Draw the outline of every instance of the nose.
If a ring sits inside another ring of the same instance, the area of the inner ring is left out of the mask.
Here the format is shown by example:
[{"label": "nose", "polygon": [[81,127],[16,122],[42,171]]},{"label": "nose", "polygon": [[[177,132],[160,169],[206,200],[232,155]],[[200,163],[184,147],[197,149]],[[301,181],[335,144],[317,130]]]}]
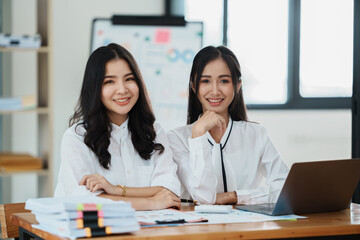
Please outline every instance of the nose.
[{"label": "nose", "polygon": [[219,86],[217,81],[213,81],[211,87],[211,93],[216,94],[220,93],[219,92]]},{"label": "nose", "polygon": [[125,83],[123,81],[119,81],[117,85],[117,93],[119,94],[123,94],[127,93],[128,90]]}]

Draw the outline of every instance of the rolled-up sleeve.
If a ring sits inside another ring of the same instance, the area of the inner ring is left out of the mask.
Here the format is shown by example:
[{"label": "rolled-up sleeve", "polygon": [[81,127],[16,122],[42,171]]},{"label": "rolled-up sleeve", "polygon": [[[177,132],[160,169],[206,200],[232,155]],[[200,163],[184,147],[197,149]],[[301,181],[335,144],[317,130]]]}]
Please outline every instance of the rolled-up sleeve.
[{"label": "rolled-up sleeve", "polygon": [[156,143],[161,143],[164,148],[164,152],[160,154],[157,152],[153,155],[154,159],[154,170],[152,175],[151,186],[160,186],[164,187],[168,189],[178,196],[180,196],[181,185],[177,175],[177,166],[174,161],[172,151],[170,147],[168,139],[164,130],[159,124],[155,124],[157,135],[156,139]]},{"label": "rolled-up sleeve", "polygon": [[209,152],[205,146],[207,144],[207,139],[205,135],[193,139],[188,137],[186,134],[179,134],[173,130],[168,133],[170,143],[173,153],[174,159],[178,166],[178,175],[183,185],[193,199],[197,201],[201,204],[214,204],[216,199],[216,189],[217,181],[213,173],[213,169],[211,161],[211,152]]},{"label": "rolled-up sleeve", "polygon": [[95,173],[91,160],[93,158],[89,149],[83,141],[81,136],[76,134],[73,128],[69,128],[64,134],[62,139],[61,148],[61,159],[60,168],[57,185],[54,196],[56,197],[79,196],[90,196],[97,195],[102,192],[100,191],[92,193],[84,186],[79,185],[80,181],[84,175],[91,174]]},{"label": "rolled-up sleeve", "polygon": [[263,175],[266,180],[266,184],[262,186],[256,188],[248,189],[236,190],[238,200],[238,204],[254,204],[261,203],[276,202],[284,183],[287,176],[289,170],[287,166],[284,162],[280,154],[275,147],[271,141],[269,137],[265,128],[258,125],[257,130],[256,140],[257,146],[256,151],[259,156],[259,163],[257,173]]}]

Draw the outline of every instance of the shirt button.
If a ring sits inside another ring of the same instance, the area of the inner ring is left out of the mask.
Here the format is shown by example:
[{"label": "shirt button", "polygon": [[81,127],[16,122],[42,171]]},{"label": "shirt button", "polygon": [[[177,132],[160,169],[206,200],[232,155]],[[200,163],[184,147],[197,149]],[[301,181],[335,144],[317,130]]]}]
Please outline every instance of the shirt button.
[{"label": "shirt button", "polygon": [[131,171],[129,170],[126,172],[129,174],[131,174]]}]

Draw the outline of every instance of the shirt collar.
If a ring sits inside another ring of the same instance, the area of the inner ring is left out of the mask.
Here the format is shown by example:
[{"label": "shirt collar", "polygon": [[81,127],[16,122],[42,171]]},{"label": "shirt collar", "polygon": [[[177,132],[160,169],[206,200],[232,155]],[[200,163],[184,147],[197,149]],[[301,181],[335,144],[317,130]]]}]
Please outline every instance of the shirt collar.
[{"label": "shirt collar", "polygon": [[127,120],[119,126],[113,123],[111,123],[112,129],[111,136],[115,138],[116,139],[120,139],[128,134],[128,119],[130,118],[127,118]]}]

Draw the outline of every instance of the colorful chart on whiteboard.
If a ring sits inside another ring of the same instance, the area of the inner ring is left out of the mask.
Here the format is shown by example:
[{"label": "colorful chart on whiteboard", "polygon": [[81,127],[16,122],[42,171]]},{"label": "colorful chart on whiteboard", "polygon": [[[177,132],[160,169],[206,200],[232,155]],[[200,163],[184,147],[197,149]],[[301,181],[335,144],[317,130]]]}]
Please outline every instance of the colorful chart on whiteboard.
[{"label": "colorful chart on whiteboard", "polygon": [[195,55],[202,48],[202,38],[203,24],[200,22],[189,22],[182,26],[131,25],[119,24],[113,25],[110,19],[96,19],[93,21],[92,32],[91,52],[97,48],[113,42],[117,43],[123,46],[131,52],[135,58],[139,66],[148,90],[157,121],[167,130],[186,124],[188,85],[192,61]]}]

